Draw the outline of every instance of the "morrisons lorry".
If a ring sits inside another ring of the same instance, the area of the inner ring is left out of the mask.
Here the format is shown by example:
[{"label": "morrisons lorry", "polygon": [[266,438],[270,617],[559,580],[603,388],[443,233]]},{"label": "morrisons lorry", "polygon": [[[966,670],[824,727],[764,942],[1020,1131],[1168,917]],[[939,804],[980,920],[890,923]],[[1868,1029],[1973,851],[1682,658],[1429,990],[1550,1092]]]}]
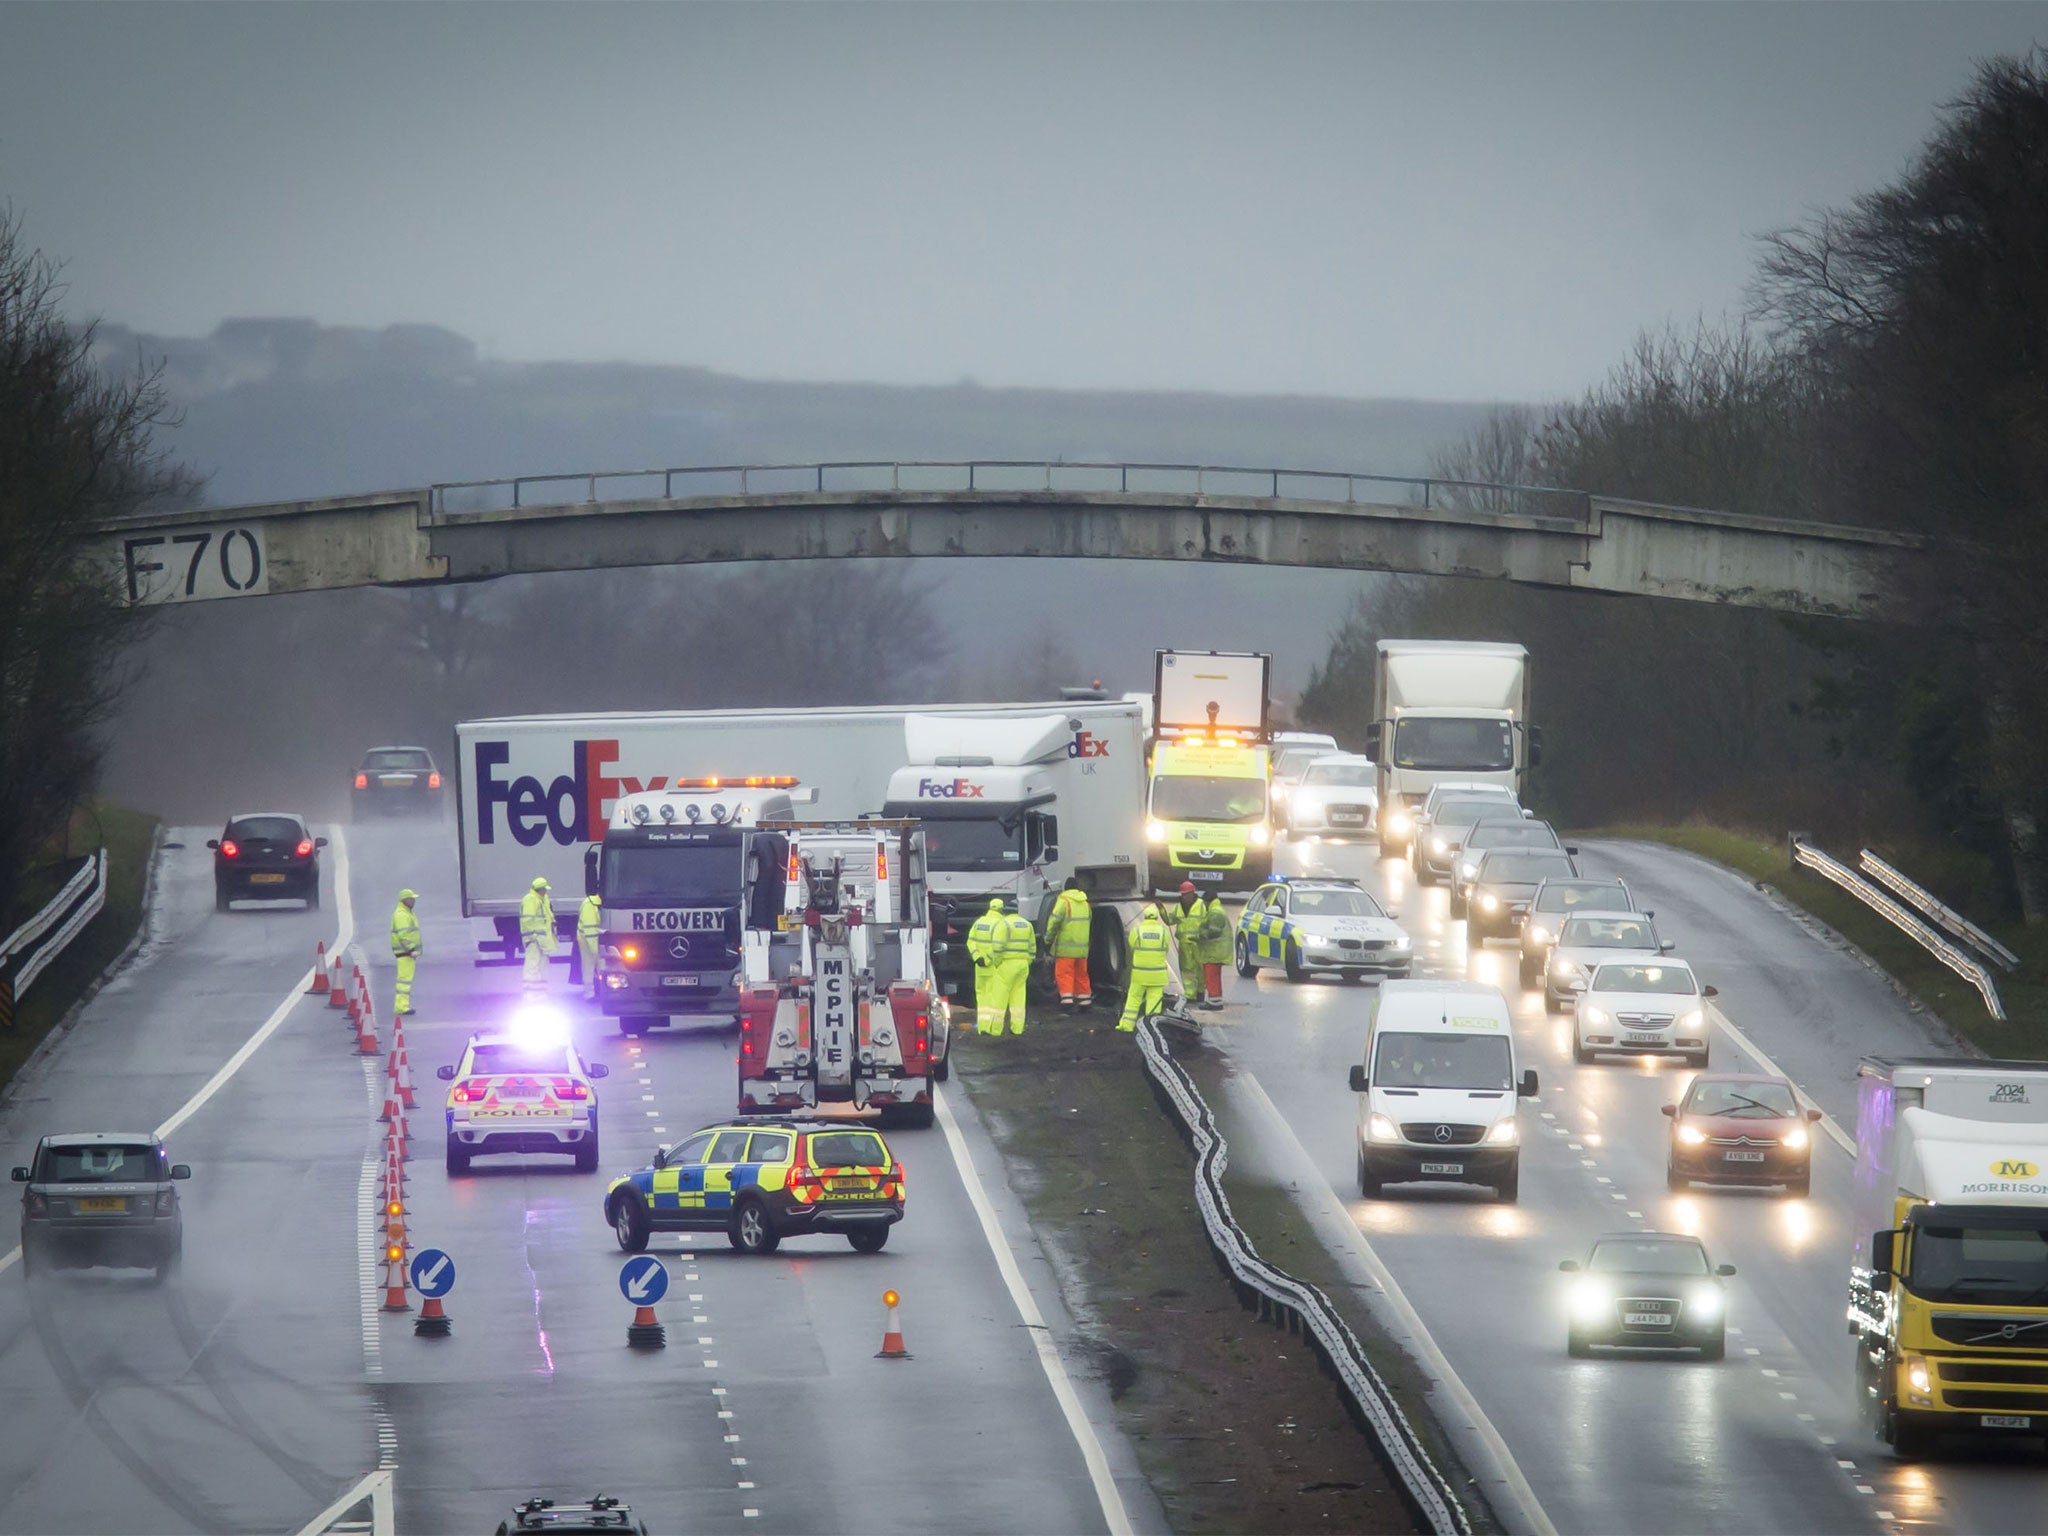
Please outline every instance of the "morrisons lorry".
[{"label": "morrisons lorry", "polygon": [[1367,752],[1377,764],[1381,852],[1388,856],[1405,854],[1412,839],[1415,813],[1433,785],[1441,781],[1502,785],[1521,797],[1538,755],[1538,734],[1529,723],[1528,653],[1520,644],[1418,640],[1380,640],[1376,650],[1373,719],[1367,730]]},{"label": "morrisons lorry", "polygon": [[1866,1058],[1859,1067],[1854,1253],[1850,1272],[1849,1331],[1857,1340],[1858,1387],[1877,1431],[1904,1458],[1916,1457],[1941,1432],[2048,1435],[2048,1062]]},{"label": "morrisons lorry", "polygon": [[1151,750],[1146,829],[1150,885],[1172,891],[1186,880],[1208,889],[1253,890],[1270,875],[1273,820],[1268,691],[1270,657],[1262,654],[1158,651],[1155,656],[1155,736]]}]

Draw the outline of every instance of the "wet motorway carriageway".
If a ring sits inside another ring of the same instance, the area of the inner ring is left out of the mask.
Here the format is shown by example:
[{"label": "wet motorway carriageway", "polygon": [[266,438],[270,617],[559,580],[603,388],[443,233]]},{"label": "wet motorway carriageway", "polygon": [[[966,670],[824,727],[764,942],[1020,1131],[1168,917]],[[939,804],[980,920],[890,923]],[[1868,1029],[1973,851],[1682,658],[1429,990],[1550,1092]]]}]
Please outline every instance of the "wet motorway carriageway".
[{"label": "wet motorway carriageway", "polygon": [[[184,1271],[159,1287],[140,1271],[68,1271],[27,1282],[16,1259],[0,1259],[0,1531],[295,1532],[380,1465],[390,1471],[398,1530],[489,1530],[527,1495],[624,1497],[660,1531],[1092,1531],[1160,1522],[1096,1385],[1042,1360],[1067,1327],[1047,1270],[964,1099],[931,1130],[888,1133],[907,1174],[909,1211],[880,1255],[857,1255],[841,1237],[792,1238],[772,1258],[742,1258],[719,1235],[657,1236],[651,1248],[669,1269],[664,1351],[629,1351],[619,1252],[600,1208],[606,1182],[734,1105],[731,1029],[663,1030],[630,1042],[573,996],[561,966],[552,981],[585,1057],[611,1066],[601,1092],[602,1172],[579,1176],[565,1157],[486,1157],[452,1181],[442,1168],[439,1066],[519,999],[517,970],[472,967],[474,935],[456,916],[453,835],[434,823],[328,828],[326,912],[287,903],[214,912],[205,834],[188,828],[162,856],[150,933],[141,953],[24,1073],[0,1112],[10,1164],[50,1130],[158,1128],[189,1107],[167,1139],[186,1163]],[[403,885],[419,889],[426,948],[406,1035],[417,1087],[407,1237],[457,1260],[450,1338],[416,1339],[410,1313],[382,1313],[374,1193],[383,1067],[354,1054],[339,1015],[297,995],[318,942],[350,920],[388,1021],[390,907]],[[897,1289],[911,1361],[877,1361],[889,1288]],[[984,1224],[1004,1237],[1000,1264]]]},{"label": "wet motorway carriageway", "polygon": [[[1284,1185],[1298,1175],[1333,1250],[1360,1236],[1379,1257],[1509,1449],[1541,1510],[1528,1524],[1569,1532],[2037,1532],[2048,1527],[2048,1475],[2038,1441],[1953,1445],[1919,1465],[1897,1462],[1858,1419],[1846,1322],[1855,1066],[1862,1053],[1953,1054],[1939,1025],[1904,1004],[1880,976],[1741,879],[1691,856],[1641,844],[1585,844],[1580,863],[1589,875],[1620,875],[1719,996],[1713,1070],[1782,1070],[1831,1117],[1816,1131],[1812,1197],[1698,1187],[1681,1196],[1666,1189],[1667,1102],[1676,1102],[1692,1073],[1681,1065],[1608,1057],[1574,1065],[1569,1016],[1546,1016],[1540,992],[1519,988],[1516,948],[1505,940],[1470,948],[1441,887],[1417,888],[1404,861],[1379,861],[1374,846],[1292,843],[1279,851],[1282,872],[1357,877],[1397,912],[1416,941],[1417,973],[1498,984],[1513,1003],[1522,1065],[1537,1069],[1541,1093],[1523,1106],[1520,1202],[1504,1206],[1482,1188],[1395,1186],[1378,1201],[1360,1198],[1354,1168],[1358,1106],[1346,1073],[1362,1056],[1368,987],[1327,978],[1292,985],[1276,970],[1226,982],[1235,1003],[1207,1033],[1232,1062],[1233,1156]],[[1565,1352],[1567,1278],[1556,1269],[1604,1231],[1690,1231],[1739,1272],[1729,1283],[1728,1358],[1609,1353],[1574,1361]]]}]

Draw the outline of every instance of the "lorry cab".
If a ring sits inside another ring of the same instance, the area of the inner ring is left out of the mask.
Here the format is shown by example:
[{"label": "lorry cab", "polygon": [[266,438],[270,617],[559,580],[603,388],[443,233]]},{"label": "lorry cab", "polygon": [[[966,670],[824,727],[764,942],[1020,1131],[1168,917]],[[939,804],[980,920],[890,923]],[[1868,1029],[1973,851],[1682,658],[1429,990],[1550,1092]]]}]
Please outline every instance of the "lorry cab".
[{"label": "lorry cab", "polygon": [[[743,844],[759,822],[792,820],[798,801],[812,798],[789,777],[679,779],[667,789],[622,795],[613,807],[602,841],[586,851],[586,886],[601,902],[597,991],[603,1013],[620,1019],[622,1032],[632,1036],[678,1016],[730,1020],[738,1016]],[[762,891],[771,923],[782,893]]]},{"label": "lorry cab", "polygon": [[1152,751],[1147,824],[1151,886],[1171,890],[1185,880],[1209,889],[1251,890],[1260,886],[1270,871],[1271,818],[1269,748],[1260,742],[1221,732],[1212,735],[1180,737],[1158,741]]},{"label": "lorry cab", "polygon": [[1517,1201],[1519,1181],[1518,1100],[1537,1093],[1536,1073],[1520,1068],[1508,1001],[1499,988],[1479,983],[1435,980],[1393,980],[1382,983],[1371,1005],[1362,1062],[1350,1068],[1350,1086],[1360,1095],[1357,1140],[1357,1180],[1363,1197],[1379,1198],[1388,1183],[1449,1182],[1492,1186],[1501,1201]]}]

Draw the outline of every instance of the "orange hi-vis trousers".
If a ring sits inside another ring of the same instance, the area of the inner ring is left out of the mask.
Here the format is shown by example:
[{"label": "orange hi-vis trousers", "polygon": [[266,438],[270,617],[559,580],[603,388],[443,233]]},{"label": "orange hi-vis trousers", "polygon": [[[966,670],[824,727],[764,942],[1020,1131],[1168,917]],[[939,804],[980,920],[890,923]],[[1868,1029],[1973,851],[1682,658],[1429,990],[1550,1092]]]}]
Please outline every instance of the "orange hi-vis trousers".
[{"label": "orange hi-vis trousers", "polygon": [[1078,1003],[1086,1005],[1092,1002],[1092,989],[1086,956],[1055,957],[1054,972],[1057,993],[1061,1003]]}]

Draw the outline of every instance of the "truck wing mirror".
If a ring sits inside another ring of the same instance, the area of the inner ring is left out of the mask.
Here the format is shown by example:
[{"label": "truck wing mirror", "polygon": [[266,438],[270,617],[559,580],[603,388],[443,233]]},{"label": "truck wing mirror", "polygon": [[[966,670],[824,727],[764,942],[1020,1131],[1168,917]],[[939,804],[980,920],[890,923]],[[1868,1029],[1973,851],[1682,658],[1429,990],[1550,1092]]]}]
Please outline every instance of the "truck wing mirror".
[{"label": "truck wing mirror", "polygon": [[1364,1092],[1368,1090],[1369,1084],[1365,1068],[1362,1064],[1354,1064],[1349,1069],[1348,1080],[1350,1088],[1353,1092]]},{"label": "truck wing mirror", "polygon": [[1380,749],[1382,741],[1382,725],[1376,722],[1367,726],[1365,733],[1365,755],[1371,757],[1377,762],[1380,757]]},{"label": "truck wing mirror", "polygon": [[1896,1229],[1875,1232],[1871,1237],[1870,1256],[1870,1268],[1875,1276],[1890,1276],[1894,1270]]},{"label": "truck wing mirror", "polygon": [[1518,1097],[1532,1098],[1538,1094],[1538,1077],[1534,1069],[1528,1069],[1523,1072],[1518,1088]]},{"label": "truck wing mirror", "polygon": [[584,852],[584,873],[585,895],[597,894],[599,889],[598,880],[599,862],[602,844],[593,843]]},{"label": "truck wing mirror", "polygon": [[437,1068],[437,1079],[444,1081],[453,1081],[456,1075],[456,1068],[452,1065],[444,1065]]}]

